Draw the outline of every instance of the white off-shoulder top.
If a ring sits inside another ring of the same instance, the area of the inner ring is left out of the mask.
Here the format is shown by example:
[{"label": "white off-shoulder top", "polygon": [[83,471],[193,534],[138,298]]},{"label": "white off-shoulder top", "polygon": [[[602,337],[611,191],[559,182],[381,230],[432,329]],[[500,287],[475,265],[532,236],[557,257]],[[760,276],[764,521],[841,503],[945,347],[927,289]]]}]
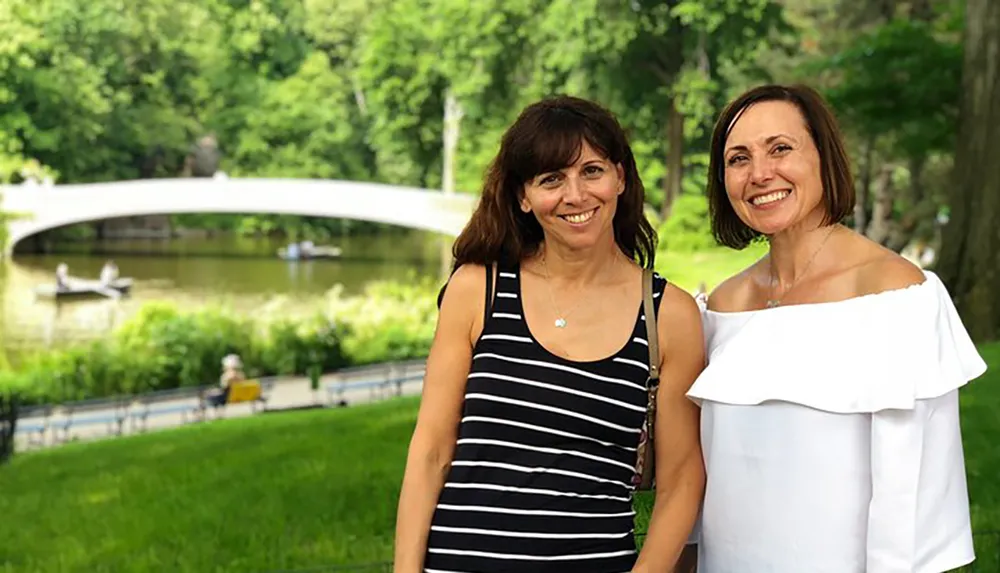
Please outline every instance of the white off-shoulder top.
[{"label": "white off-shoulder top", "polygon": [[925,271],[926,280],[917,286],[836,302],[789,306],[757,311],[722,313],[703,309],[708,365],[687,394],[702,407],[701,438],[708,477],[700,524],[699,573],[939,573],[974,561],[958,402],[958,389],[987,369],[969,337],[943,284],[935,274]]}]

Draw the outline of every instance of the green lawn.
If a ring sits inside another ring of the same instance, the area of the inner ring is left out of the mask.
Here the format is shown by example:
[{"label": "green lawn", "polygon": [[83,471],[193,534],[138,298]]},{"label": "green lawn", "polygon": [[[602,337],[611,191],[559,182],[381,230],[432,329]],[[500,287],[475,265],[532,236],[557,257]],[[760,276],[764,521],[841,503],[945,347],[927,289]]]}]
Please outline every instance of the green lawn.
[{"label": "green lawn", "polygon": [[[187,572],[257,571],[300,569],[390,559],[396,497],[417,403],[411,398],[347,409],[264,415],[247,419],[232,419],[151,434],[16,455],[10,465],[0,468],[0,571],[41,573],[158,571]],[[982,350],[994,370],[968,387],[963,396],[965,442],[976,531],[1000,530],[1000,368],[1000,343]],[[996,542],[981,538],[979,571],[999,571]]]},{"label": "green lawn", "polygon": [[720,247],[694,253],[676,253],[668,251],[657,252],[656,268],[665,278],[690,292],[694,292],[703,281],[709,291],[725,279],[739,271],[743,270],[768,252],[765,244],[755,244],[741,251]]}]

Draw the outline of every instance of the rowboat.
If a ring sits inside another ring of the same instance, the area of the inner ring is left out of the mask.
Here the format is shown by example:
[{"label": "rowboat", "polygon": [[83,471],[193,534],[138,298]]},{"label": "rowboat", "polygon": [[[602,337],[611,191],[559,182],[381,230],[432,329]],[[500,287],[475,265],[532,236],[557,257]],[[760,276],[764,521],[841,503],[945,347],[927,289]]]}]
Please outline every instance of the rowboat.
[{"label": "rowboat", "polygon": [[76,279],[69,279],[65,288],[60,288],[53,284],[40,285],[34,288],[35,297],[57,300],[79,300],[100,297],[117,299],[128,294],[133,286],[133,278],[123,277],[106,284],[96,280]]},{"label": "rowboat", "polygon": [[287,248],[280,248],[276,251],[280,259],[291,261],[296,260],[329,259],[339,258],[342,253],[342,248],[331,246],[317,246],[305,249],[299,249],[297,253],[293,251],[290,253]]}]

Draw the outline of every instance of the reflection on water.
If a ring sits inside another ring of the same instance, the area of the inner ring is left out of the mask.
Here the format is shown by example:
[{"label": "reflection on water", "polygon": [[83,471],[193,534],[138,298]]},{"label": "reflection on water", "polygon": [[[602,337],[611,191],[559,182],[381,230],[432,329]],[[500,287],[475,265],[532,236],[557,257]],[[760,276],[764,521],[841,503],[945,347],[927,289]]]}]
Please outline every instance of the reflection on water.
[{"label": "reflection on water", "polygon": [[[426,233],[402,231],[386,235],[340,239],[331,243],[344,248],[341,259],[291,262],[279,260],[274,253],[284,244],[278,240],[226,237],[174,239],[167,241],[123,241],[59,245],[57,254],[17,256],[13,261],[0,262],[0,348],[13,354],[102,336],[148,301],[169,301],[188,308],[220,303],[241,312],[254,312],[278,296],[294,308],[305,310],[318,305],[324,293],[339,283],[347,294],[355,294],[371,281],[382,279],[404,280],[413,276],[439,276],[442,238]],[[33,288],[53,281],[55,267],[62,261],[68,264],[71,276],[96,279],[105,261],[113,258],[122,276],[136,279],[131,296],[119,301],[96,299],[61,303],[35,297]]]}]

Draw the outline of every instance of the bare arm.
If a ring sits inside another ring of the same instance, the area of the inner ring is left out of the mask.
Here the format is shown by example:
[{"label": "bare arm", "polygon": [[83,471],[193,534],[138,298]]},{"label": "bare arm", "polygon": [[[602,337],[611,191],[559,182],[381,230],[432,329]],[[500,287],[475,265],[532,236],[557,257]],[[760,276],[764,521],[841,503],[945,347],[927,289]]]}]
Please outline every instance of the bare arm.
[{"label": "bare arm", "polygon": [[443,297],[437,328],[428,358],[420,407],[414,432],[410,443],[397,514],[394,573],[418,573],[422,570],[432,516],[453,456],[473,346],[482,328],[482,315],[484,307],[485,271],[482,266],[462,266],[452,277]]},{"label": "bare arm", "polygon": [[645,543],[634,568],[635,572],[672,571],[696,521],[704,489],[705,477],[699,434],[700,410],[685,394],[705,366],[704,345],[700,312],[692,297],[678,288],[668,284],[659,310],[658,326],[661,354],[661,369],[655,429],[656,490],[654,507]]}]

